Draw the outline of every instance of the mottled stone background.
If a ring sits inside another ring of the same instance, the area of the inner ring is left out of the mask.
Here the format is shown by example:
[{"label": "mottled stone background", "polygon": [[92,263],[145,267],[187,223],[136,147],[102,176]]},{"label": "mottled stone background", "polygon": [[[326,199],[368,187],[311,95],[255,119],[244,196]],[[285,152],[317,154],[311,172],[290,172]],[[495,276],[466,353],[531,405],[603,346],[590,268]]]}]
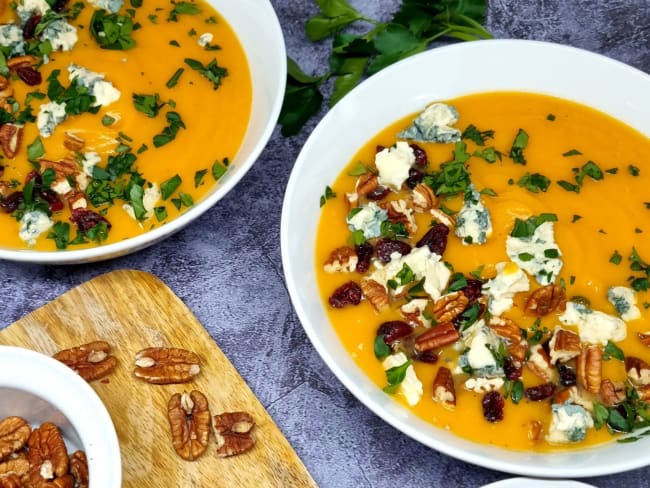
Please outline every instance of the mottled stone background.
[{"label": "mottled stone background", "polygon": [[[418,444],[379,419],[347,392],[314,351],[292,309],[283,281],[279,243],[280,214],[284,188],[294,161],[309,131],[285,140],[277,130],[257,164],[229,195],[185,230],[150,249],[106,263],[66,267],[35,266],[0,262],[1,292],[0,327],[6,326],[72,287],[104,272],[122,268],[142,269],[160,276],[189,306],[251,386],[295,448],[318,483],[324,487],[384,487],[477,486],[509,476],[463,463]],[[546,40],[576,46],[624,61],[646,72],[650,72],[650,0],[492,0],[489,7],[488,26],[496,37]],[[316,10],[311,0],[272,0],[285,34],[288,52],[308,71],[322,71],[327,58],[327,46],[308,43],[303,30],[304,21]],[[584,480],[601,487],[648,486],[649,468],[618,475]],[[359,0],[351,2],[370,16],[387,19],[398,1]]]}]

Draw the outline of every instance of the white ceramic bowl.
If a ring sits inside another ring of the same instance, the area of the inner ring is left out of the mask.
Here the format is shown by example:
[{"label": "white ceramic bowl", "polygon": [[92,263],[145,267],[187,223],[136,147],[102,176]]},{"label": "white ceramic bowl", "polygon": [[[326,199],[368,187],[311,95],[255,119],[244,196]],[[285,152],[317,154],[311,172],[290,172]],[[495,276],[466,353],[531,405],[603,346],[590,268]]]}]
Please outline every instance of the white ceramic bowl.
[{"label": "white ceramic bowl", "polygon": [[91,386],[67,366],[50,357],[31,350],[8,346],[0,346],[0,419],[10,416],[18,416],[23,418],[33,426],[37,426],[45,422],[52,422],[59,427],[62,432],[69,454],[79,449],[84,450],[88,458],[89,477],[92,488],[120,488],[122,476],[120,451],[116,433],[111,419],[105,407]]},{"label": "white ceramic bowl", "polygon": [[466,461],[493,469],[540,477],[575,477],[603,475],[650,465],[650,437],[633,444],[613,443],[594,448],[563,453],[543,454],[510,451],[465,440],[421,420],[374,385],[344,349],[329,321],[318,291],[315,273],[315,238],[320,215],[319,198],[327,184],[331,184],[360,147],[389,124],[411,113],[419,111],[430,102],[479,92],[509,90],[541,93],[569,99],[598,109],[650,135],[650,76],[629,66],[602,56],[566,46],[531,41],[493,40],[458,44],[432,50],[407,59],[380,72],[363,83],[349,94],[327,114],[309,137],[296,162],[288,183],[282,211],[281,238],[283,266],[289,292],[299,318],[307,334],[322,358],[344,385],[362,402],[383,419],[409,436],[439,451]]},{"label": "white ceramic bowl", "polygon": [[286,50],[280,24],[269,0],[207,0],[226,19],[237,35],[247,56],[252,79],[253,95],[250,121],[240,149],[232,161],[228,171],[210,193],[181,215],[168,223],[143,234],[116,243],[85,249],[46,252],[0,248],[0,259],[37,263],[66,264],[100,261],[131,253],[149,246],[173,234],[200,216],[228,193],[252,166],[264,148],[274,129],[281,109],[286,81]]}]

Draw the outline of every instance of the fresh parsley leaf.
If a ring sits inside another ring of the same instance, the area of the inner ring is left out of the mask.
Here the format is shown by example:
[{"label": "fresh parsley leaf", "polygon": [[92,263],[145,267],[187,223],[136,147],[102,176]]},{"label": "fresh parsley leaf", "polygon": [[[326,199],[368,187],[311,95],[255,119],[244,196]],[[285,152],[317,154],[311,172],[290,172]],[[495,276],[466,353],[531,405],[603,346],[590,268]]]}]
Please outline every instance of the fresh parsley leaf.
[{"label": "fresh parsley leaf", "polygon": [[613,254],[611,256],[609,260],[609,262],[613,264],[618,265],[622,262],[622,256],[616,249]]},{"label": "fresh parsley leaf", "polygon": [[191,68],[213,83],[213,89],[216,90],[221,85],[222,79],[228,75],[228,69],[218,66],[216,59],[211,60],[207,65],[203,65],[201,62],[191,58],[185,58],[184,62]]},{"label": "fresh parsley leaf", "polygon": [[109,115],[104,115],[101,120],[102,125],[106,126],[106,127],[110,126],[116,122],[116,119],[113,117]]},{"label": "fresh parsley leaf", "polygon": [[181,128],[184,129],[186,128],[180,116],[177,112],[169,111],[166,115],[168,125],[164,127],[162,132],[154,136],[153,141],[154,146],[158,148],[170,142],[175,139],[178,132]]},{"label": "fresh parsley leaf", "polygon": [[640,169],[637,167],[633,165],[628,165],[628,172],[633,176],[639,176],[640,172]]},{"label": "fresh parsley leaf", "polygon": [[166,87],[170,89],[174,87],[178,82],[180,78],[184,71],[184,68],[178,68],[172,76],[166,83]]},{"label": "fresh parsley leaf", "polygon": [[287,83],[282,107],[279,118],[279,122],[282,126],[282,135],[286,137],[297,134],[307,121],[320,110],[323,100],[323,96],[319,88],[322,83],[329,77],[329,74],[322,77],[313,77],[305,74],[294,60],[287,58]]},{"label": "fresh parsley leaf", "polygon": [[543,213],[538,216],[532,216],[524,221],[520,219],[516,219],[510,235],[517,238],[528,238],[533,236],[535,229],[545,222],[554,222],[558,221],[557,215],[550,213]]},{"label": "fresh parsley leaf", "polygon": [[583,216],[576,214],[574,214],[572,217],[571,223],[574,223],[583,218],[581,217]]},{"label": "fresh parsley leaf", "polygon": [[518,404],[524,396],[524,386],[522,380],[517,380],[513,383],[510,395],[511,400],[514,404]]},{"label": "fresh parsley leaf", "polygon": [[158,115],[160,108],[164,106],[166,102],[160,102],[160,97],[158,93],[152,95],[146,94],[139,94],[133,93],[132,96],[133,103],[135,108],[149,117],[152,118]]},{"label": "fresh parsley leaf", "polygon": [[196,4],[189,2],[182,1],[174,4],[174,7],[171,11],[169,16],[167,20],[173,22],[178,22],[178,15],[196,15],[201,13],[202,11]]},{"label": "fresh parsley leaf", "polygon": [[391,350],[389,346],[385,343],[383,335],[377,335],[374,342],[374,354],[377,359],[382,360],[389,356],[391,354]]},{"label": "fresh parsley leaf", "polygon": [[595,180],[603,180],[604,176],[603,172],[597,164],[592,161],[588,161],[585,165],[583,165],[581,169],[584,174]]},{"label": "fresh parsley leaf", "polygon": [[311,41],[319,41],[334,34],[353,22],[357,20],[366,19],[362,15],[349,4],[347,0],[315,0],[320,9],[319,13],[308,20],[305,26],[305,30],[308,36]]},{"label": "fresh parsley leaf", "polygon": [[154,207],[154,214],[158,222],[161,222],[167,218],[168,214],[166,209],[164,206]]},{"label": "fresh parsley leaf", "polygon": [[38,161],[45,153],[45,149],[42,142],[40,136],[37,136],[33,143],[29,144],[27,147],[27,152],[28,160],[33,163]]},{"label": "fresh parsley leaf", "polygon": [[177,174],[176,175],[161,183],[160,187],[161,191],[161,198],[166,201],[176,190],[180,185],[182,181],[181,177]]},{"label": "fresh parsley leaf", "polygon": [[610,356],[621,361],[625,361],[625,357],[623,352],[617,345],[610,341],[608,341],[604,349],[605,360],[609,359]]},{"label": "fresh parsley leaf", "polygon": [[129,189],[128,194],[129,203],[133,209],[136,220],[140,221],[144,219],[147,213],[143,203],[144,190],[141,186],[136,184],[132,184]]},{"label": "fresh parsley leaf", "polygon": [[582,154],[579,150],[575,149],[572,149],[562,154],[562,156],[567,157],[569,157],[577,155],[582,155]]},{"label": "fresh parsley leaf", "polygon": [[220,160],[215,160],[211,168],[211,173],[215,181],[219,180],[226,172],[228,164],[228,159],[224,158],[223,162],[218,161]]},{"label": "fresh parsley leaf", "polygon": [[558,179],[557,184],[565,190],[568,191],[578,193],[580,192],[580,187],[565,180],[559,180]]},{"label": "fresh parsley leaf", "polygon": [[494,136],[494,130],[479,131],[473,124],[470,124],[461,135],[461,139],[468,139],[473,141],[476,145],[480,146],[484,146],[487,139],[492,139]]},{"label": "fresh parsley leaf", "polygon": [[131,37],[134,26],[132,19],[128,16],[120,15],[116,13],[109,13],[102,9],[97,9],[94,13],[91,19],[89,28],[92,35],[95,40],[102,49],[117,50],[128,50],[136,46],[135,40]]},{"label": "fresh parsley leaf", "polygon": [[208,171],[207,169],[203,169],[195,172],[194,181],[194,187],[197,188],[201,185],[204,177],[207,173]]},{"label": "fresh parsley leaf", "polygon": [[521,187],[523,187],[529,191],[533,193],[546,192],[550,184],[550,179],[543,175],[539,173],[535,173],[531,174],[527,172],[517,183]]},{"label": "fresh parsley leaf", "polygon": [[320,198],[320,207],[324,206],[327,200],[331,199],[336,197],[336,193],[332,190],[330,186],[326,186],[325,190],[323,194]]},{"label": "fresh parsley leaf", "polygon": [[57,249],[62,250],[67,248],[70,240],[70,224],[58,221],[53,226],[50,232],[48,233],[47,238],[54,240]]},{"label": "fresh parsley leaf", "polygon": [[408,360],[400,366],[392,367],[385,371],[386,377],[387,378],[388,386],[384,388],[384,391],[388,393],[394,393],[399,385],[402,383],[406,375],[406,371],[410,365],[411,367],[412,361]]},{"label": "fresh parsley leaf", "polygon": [[528,134],[524,130],[520,128],[512,144],[509,155],[513,162],[517,164],[526,165],[526,160],[524,156],[523,151],[527,146],[529,138]]},{"label": "fresh parsley leaf", "polygon": [[549,113],[546,118],[549,121],[554,121],[556,120],[556,116],[554,114],[550,113]]}]

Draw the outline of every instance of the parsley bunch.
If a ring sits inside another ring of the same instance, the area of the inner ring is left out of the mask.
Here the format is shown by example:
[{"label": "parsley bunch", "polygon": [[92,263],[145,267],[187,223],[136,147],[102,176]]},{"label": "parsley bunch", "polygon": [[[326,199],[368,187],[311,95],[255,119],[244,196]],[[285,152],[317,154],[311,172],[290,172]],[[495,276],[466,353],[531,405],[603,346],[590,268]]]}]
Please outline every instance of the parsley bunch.
[{"label": "parsley bunch", "polygon": [[[379,22],[364,16],[350,5],[347,0],[314,0],[320,9],[319,13],[307,21],[305,28],[310,40],[316,42],[332,37],[332,48],[329,58],[329,70],[321,76],[311,76],[304,73],[295,61],[288,59],[288,69],[287,86],[280,118],[284,137],[297,134],[310,117],[318,112],[324,99],[320,86],[332,77],[334,81],[332,93],[328,102],[331,108],[365,76],[371,75],[400,60],[425,50],[436,39],[447,37],[463,41],[490,38],[491,34],[481,25],[485,21],[486,0],[404,0],[389,22]],[[357,22],[364,22],[372,28],[364,34],[347,33],[342,30]]]}]

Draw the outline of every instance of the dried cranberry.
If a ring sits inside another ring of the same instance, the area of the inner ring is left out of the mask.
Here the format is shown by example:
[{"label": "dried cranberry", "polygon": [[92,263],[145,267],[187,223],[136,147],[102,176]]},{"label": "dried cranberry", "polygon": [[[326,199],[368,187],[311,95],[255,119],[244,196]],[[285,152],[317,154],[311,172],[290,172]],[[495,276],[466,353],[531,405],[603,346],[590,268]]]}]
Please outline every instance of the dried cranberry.
[{"label": "dried cranberry", "polygon": [[365,195],[368,200],[377,201],[384,199],[391,192],[389,188],[380,185]]},{"label": "dried cranberry", "polygon": [[414,153],[416,165],[421,168],[425,168],[429,163],[427,154],[423,148],[414,143],[409,144]]},{"label": "dried cranberry", "polygon": [[50,211],[54,212],[62,210],[64,206],[62,201],[60,200],[58,196],[54,191],[48,189],[44,189],[39,191],[39,196],[48,203]]},{"label": "dried cranberry", "polygon": [[38,24],[41,20],[42,16],[37,14],[33,14],[26,22],[24,26],[23,25],[23,30],[22,34],[24,39],[27,40],[33,39],[35,34],[35,30]]},{"label": "dried cranberry", "polygon": [[547,383],[545,384],[527,388],[524,393],[527,398],[532,401],[541,401],[552,397],[557,387],[552,383]]},{"label": "dried cranberry", "polygon": [[370,266],[372,257],[374,250],[373,246],[368,242],[364,242],[363,244],[355,246],[355,250],[358,258],[356,269],[360,274],[367,272]]},{"label": "dried cranberry", "polygon": [[42,77],[40,72],[29,66],[25,66],[16,68],[16,73],[20,79],[28,85],[33,86],[41,84],[42,81]]},{"label": "dried cranberry", "polygon": [[504,369],[505,375],[508,380],[514,381],[520,378],[523,370],[523,366],[522,362],[518,360],[511,357],[505,359],[504,365]]},{"label": "dried cranberry", "polygon": [[8,213],[12,213],[18,209],[20,205],[24,202],[24,196],[23,192],[14,192],[9,195],[5,198],[0,201],[0,207],[4,212]]},{"label": "dried cranberry", "polygon": [[70,219],[76,225],[80,231],[85,232],[91,229],[101,223],[105,223],[108,229],[112,228],[110,222],[105,218],[99,214],[93,211],[82,208],[77,208],[72,211]]},{"label": "dried cranberry", "polygon": [[376,244],[375,253],[378,259],[384,263],[389,263],[391,260],[391,255],[396,252],[402,255],[406,255],[410,253],[412,247],[407,243],[402,241],[385,238],[383,238]]},{"label": "dried cranberry", "polygon": [[52,10],[57,13],[61,13],[64,10],[68,3],[68,0],[55,0],[54,4],[52,6]]},{"label": "dried cranberry", "polygon": [[490,422],[496,422],[503,419],[505,402],[500,393],[496,391],[492,391],[487,393],[486,393],[482,400],[482,406],[484,418]]},{"label": "dried cranberry", "polygon": [[362,293],[361,289],[357,283],[350,281],[337,288],[331,296],[330,296],[328,301],[331,306],[335,308],[342,308],[348,305],[358,305],[360,302],[362,297]]},{"label": "dried cranberry", "polygon": [[418,361],[430,364],[435,364],[438,360],[438,354],[433,350],[426,351],[418,352],[414,355],[414,359]]},{"label": "dried cranberry", "polygon": [[2,165],[0,165],[0,177],[2,177],[4,173],[5,167]]},{"label": "dried cranberry", "polygon": [[386,147],[382,145],[376,145],[376,153],[378,153],[384,150],[385,148],[386,150]]},{"label": "dried cranberry", "polygon": [[466,297],[468,298],[469,302],[473,302],[482,296],[482,290],[483,282],[479,280],[469,278],[466,280],[467,284],[461,290]]},{"label": "dried cranberry", "polygon": [[426,245],[430,251],[439,255],[442,256],[446,248],[449,231],[449,228],[443,224],[439,223],[435,223],[419,241],[417,242],[416,247],[422,247]]},{"label": "dried cranberry", "polygon": [[406,185],[410,188],[412,189],[419,184],[422,180],[424,176],[424,174],[420,171],[412,167],[409,171],[409,175],[406,181]]},{"label": "dried cranberry", "polygon": [[377,334],[383,336],[384,342],[388,345],[390,345],[396,341],[410,335],[413,331],[410,325],[405,322],[396,320],[397,321],[390,321],[382,323],[379,328]]},{"label": "dried cranberry", "polygon": [[559,377],[559,381],[562,386],[568,387],[573,386],[577,384],[576,374],[573,369],[566,365],[563,364],[558,366]]}]

